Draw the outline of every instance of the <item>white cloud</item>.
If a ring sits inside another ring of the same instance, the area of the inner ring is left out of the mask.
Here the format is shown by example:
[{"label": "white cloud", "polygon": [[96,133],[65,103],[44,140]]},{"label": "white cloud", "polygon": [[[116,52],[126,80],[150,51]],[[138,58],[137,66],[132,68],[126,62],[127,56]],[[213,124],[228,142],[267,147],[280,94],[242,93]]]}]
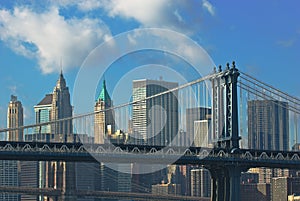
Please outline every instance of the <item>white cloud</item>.
[{"label": "white cloud", "polygon": [[127,19],[132,19],[140,23],[146,27],[153,27],[170,28],[174,30],[179,31],[186,33],[194,33],[198,31],[202,21],[203,21],[203,10],[208,11],[213,17],[215,14],[215,10],[212,4],[208,0],[198,1],[167,0],[125,0],[102,0],[101,7],[106,10],[109,16],[114,17],[121,17]]},{"label": "white cloud", "polygon": [[127,18],[133,18],[141,23],[150,25],[157,22],[158,18],[163,20],[162,16],[165,15],[162,11],[166,5],[167,0],[147,0],[143,1],[137,0],[129,0],[125,1],[121,0],[114,0],[110,1],[106,1],[106,2],[102,4],[107,11],[111,17],[120,16]]},{"label": "white cloud", "polygon": [[[84,11],[91,11],[100,8],[102,5],[102,0],[57,0],[55,1],[51,1],[52,5],[57,5],[55,6],[61,7],[76,6],[79,10]],[[45,1],[41,2],[44,3],[44,2]]]},{"label": "white cloud", "polygon": [[80,66],[86,56],[92,49],[111,36],[109,28],[99,19],[93,19],[85,17],[80,19],[76,18],[65,19],[64,17],[60,15],[57,7],[53,7],[43,12],[37,12],[25,7],[15,7],[13,11],[5,10],[0,10],[0,39],[8,44],[9,47],[17,53],[30,58],[36,58],[43,73],[49,73],[60,70],[60,60],[62,57],[64,69]]},{"label": "white cloud", "polygon": [[79,2],[81,1],[78,2],[77,0],[78,4],[78,7],[83,11],[88,11],[92,10],[96,8],[99,8],[101,6],[101,2],[97,0],[82,0],[84,1]]},{"label": "white cloud", "polygon": [[207,0],[202,0],[202,4],[203,8],[205,8],[213,17],[215,14],[215,9],[211,3]]},{"label": "white cloud", "polygon": [[[201,31],[204,25],[203,15],[207,12],[214,17],[215,13],[215,9],[211,3],[207,0],[193,0],[189,1],[175,0],[77,0],[61,0],[57,1],[46,1],[47,9],[38,2],[26,7],[19,4],[12,10],[0,9],[0,40],[4,41],[13,51],[28,58],[36,59],[43,73],[50,73],[60,70],[60,60],[62,59],[64,69],[80,66],[83,61],[90,51],[102,42],[107,41],[112,37],[109,28],[98,18],[86,16],[95,16],[95,12],[101,15],[103,11],[113,18],[118,17],[127,20],[133,20],[140,23],[141,27],[154,27],[171,29],[185,34],[192,35]],[[75,6],[78,10],[73,14],[76,15],[77,11],[81,12],[81,17],[76,17],[71,15],[64,17],[60,11],[71,14]],[[93,11],[93,15],[89,15],[89,11]],[[130,38],[132,43],[134,38]],[[112,44],[114,40],[110,40]]]}]

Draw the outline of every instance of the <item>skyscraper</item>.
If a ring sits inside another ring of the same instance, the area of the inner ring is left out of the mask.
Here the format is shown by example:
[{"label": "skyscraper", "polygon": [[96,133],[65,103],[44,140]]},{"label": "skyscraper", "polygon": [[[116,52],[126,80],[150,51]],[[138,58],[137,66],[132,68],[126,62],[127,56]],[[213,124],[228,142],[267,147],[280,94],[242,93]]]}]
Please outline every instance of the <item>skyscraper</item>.
[{"label": "skyscraper", "polygon": [[[72,107],[70,103],[70,98],[69,89],[66,85],[66,82],[61,71],[60,75],[52,94],[52,101],[51,116],[51,120],[57,120],[72,117]],[[66,121],[58,122],[52,125],[51,126],[52,133],[56,135],[63,135],[63,141],[66,142],[70,141],[72,138],[73,131],[72,120],[68,120],[70,121]]]},{"label": "skyscraper", "polygon": [[178,108],[177,91],[170,93],[165,94],[158,97],[147,99],[146,98],[166,91],[174,88],[178,86],[178,83],[164,81],[162,80],[151,80],[144,79],[140,80],[133,80],[133,115],[132,120],[133,128],[133,132],[135,139],[135,144],[139,144],[158,145],[165,146],[172,142],[178,131]]},{"label": "skyscraper", "polygon": [[[34,134],[26,135],[25,138],[26,141],[61,142],[72,142],[74,141],[72,120],[60,121],[56,121],[66,118],[72,117],[72,107],[70,103],[70,96],[68,88],[62,72],[61,72],[54,88],[52,94],[47,94],[34,108],[37,124],[54,121],[57,122],[37,127]],[[75,163],[55,162],[24,162],[21,166],[22,169],[21,180],[22,185],[30,184],[34,187],[46,188],[49,187],[60,188],[64,191],[69,192],[75,189],[76,182],[75,181]],[[24,195],[24,200],[29,198]],[[30,200],[36,199],[31,196]],[[46,198],[51,201],[50,197]]]},{"label": "skyscraper", "polygon": [[272,201],[287,200],[289,195],[294,195],[292,194],[299,195],[300,193],[300,178],[298,177],[293,178],[289,177],[277,177],[279,178],[274,178],[273,177],[271,186],[272,190],[272,194],[271,192],[272,197]]},{"label": "skyscraper", "polygon": [[209,134],[210,120],[197,120],[199,121],[194,121],[194,145],[197,147],[209,147],[210,141]]},{"label": "skyscraper", "polygon": [[[5,161],[0,161],[0,185],[3,186],[19,186],[20,184],[19,176],[20,174],[20,162],[18,161],[7,161],[3,160]],[[23,109],[22,104],[21,102],[17,100],[17,97],[12,95],[8,106],[7,115],[7,127],[10,128],[17,128],[23,126]],[[8,131],[8,134],[7,139],[10,141],[23,141],[23,130],[21,130],[17,129],[17,130]],[[20,200],[20,196],[16,194],[12,194],[2,193],[4,194],[0,194],[0,200],[7,201],[18,201]]]},{"label": "skyscraper", "polygon": [[105,80],[104,80],[102,85],[102,89],[96,101],[94,108],[95,113],[94,124],[94,142],[97,144],[103,144],[105,139],[107,139],[108,135],[110,135],[114,133],[114,125],[115,125],[114,121],[114,117],[113,110],[108,108],[110,108],[113,106],[113,102],[110,97],[107,91],[106,86]]},{"label": "skyscraper", "polygon": [[201,168],[199,169],[195,169],[191,170],[191,196],[202,197],[210,197],[211,193],[211,178],[210,173],[207,169]]},{"label": "skyscraper", "polygon": [[[35,116],[36,122],[37,124],[42,123],[50,122],[51,121],[52,101],[53,95],[51,94],[47,94],[35,107],[34,105]],[[35,135],[31,136],[31,138],[36,138],[31,140],[41,141],[45,141],[47,142],[52,141],[53,137],[54,139],[54,133],[52,136],[51,130],[51,126],[49,123],[48,125],[44,125],[36,129]],[[30,139],[28,139],[29,135],[27,138],[30,142]]]},{"label": "skyscraper", "polygon": [[[211,118],[211,110],[210,108],[202,107],[197,107],[193,108],[187,108],[186,111],[186,133],[185,142],[181,145],[185,146],[189,146],[193,144],[195,146],[202,146],[202,147],[211,143],[211,136],[209,136],[209,130]],[[205,138],[205,142],[203,141]]]},{"label": "skyscraper", "polygon": [[[115,141],[111,138],[115,133],[115,129],[114,110],[109,108],[113,108],[113,103],[107,90],[105,79],[102,85],[101,91],[99,95],[96,100],[94,108],[95,115],[94,122],[94,143],[98,144],[102,144],[109,140],[113,143]],[[108,168],[105,164],[101,163],[99,169],[101,180],[97,182],[100,183],[100,189],[104,191],[131,192],[131,176],[132,175],[120,172],[125,169],[130,172],[131,169],[131,165],[125,164],[110,164]],[[115,199],[108,199],[111,200],[117,200]]]},{"label": "skyscraper", "polygon": [[[74,191],[76,187],[75,163],[71,162],[68,163],[64,162],[51,162],[51,164],[47,171],[48,173],[48,186],[50,186],[58,188],[62,188],[65,192],[69,193]],[[54,121],[72,117],[72,107],[70,102],[70,98],[69,89],[66,84],[62,71],[61,72],[59,78],[56,83],[56,85],[53,90],[52,97],[51,117],[51,121]],[[73,134],[73,130],[72,119],[69,120],[59,121],[51,125],[51,134],[54,134],[54,142],[73,142],[74,139]],[[70,196],[67,200],[73,200]]]},{"label": "skyscraper", "polygon": [[285,151],[289,149],[289,118],[288,103],[279,101],[267,100],[257,100],[253,101],[248,101],[248,140],[249,148],[252,149],[277,150],[283,150]]},{"label": "skyscraper", "polygon": [[[288,103],[279,101],[269,100],[256,100],[252,101],[248,101],[248,146],[250,149],[273,150],[281,150],[285,151],[289,149],[289,118]],[[259,183],[270,183],[272,178],[272,177],[283,176],[288,176],[289,172],[288,170],[275,169],[265,168],[252,168],[250,172],[255,172],[259,174]]]},{"label": "skyscraper", "polygon": [[[12,95],[9,103],[7,115],[7,127],[10,128],[17,128],[21,126],[23,126],[23,107],[21,102],[17,100],[17,97]],[[23,130],[15,130],[13,131],[9,131],[8,134],[8,140],[11,141],[23,141]]]}]

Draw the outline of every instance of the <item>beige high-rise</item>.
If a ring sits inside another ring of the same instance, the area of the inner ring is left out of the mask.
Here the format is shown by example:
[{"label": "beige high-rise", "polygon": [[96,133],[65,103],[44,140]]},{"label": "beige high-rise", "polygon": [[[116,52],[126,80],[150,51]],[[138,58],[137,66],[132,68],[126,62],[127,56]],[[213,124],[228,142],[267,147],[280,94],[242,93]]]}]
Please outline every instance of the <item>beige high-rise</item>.
[{"label": "beige high-rise", "polygon": [[[12,95],[8,106],[7,119],[7,128],[17,128],[23,126],[23,107],[21,102],[17,100],[17,97]],[[8,140],[11,141],[23,141],[23,130],[20,129],[18,130],[9,131],[8,133]]]},{"label": "beige high-rise", "polygon": [[103,82],[102,89],[99,96],[96,101],[94,108],[95,113],[94,126],[94,143],[97,144],[103,144],[105,141],[105,139],[108,139],[108,135],[110,135],[114,133],[114,125],[115,127],[114,118],[114,113],[112,109],[108,109],[113,106],[113,103],[107,91],[106,86],[105,79]]},{"label": "beige high-rise", "polygon": [[[0,185],[3,186],[19,186],[20,182],[20,161],[10,161],[2,160],[4,161],[0,161]],[[7,115],[7,128],[18,128],[22,126],[23,126],[23,110],[22,103],[16,99],[18,98],[17,97],[12,95],[8,106]],[[12,141],[23,141],[23,130],[21,129],[16,129],[18,130],[14,130],[8,131],[7,140]],[[0,196],[0,201],[18,201],[20,200],[20,196],[16,194],[1,193]]]}]

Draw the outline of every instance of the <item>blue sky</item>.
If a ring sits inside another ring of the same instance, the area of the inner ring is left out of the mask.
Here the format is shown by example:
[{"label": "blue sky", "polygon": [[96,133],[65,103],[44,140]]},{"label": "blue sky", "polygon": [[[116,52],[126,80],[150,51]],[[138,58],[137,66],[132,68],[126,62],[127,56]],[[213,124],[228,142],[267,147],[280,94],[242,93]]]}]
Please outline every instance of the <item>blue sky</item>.
[{"label": "blue sky", "polygon": [[[1,88],[0,105],[0,128],[6,127],[6,112],[11,93],[17,96],[22,102],[25,109],[25,123],[34,123],[34,117],[33,106],[41,100],[46,93],[51,93],[58,77],[62,62],[63,71],[72,96],[77,77],[80,68],[91,51],[104,42],[113,41],[114,36],[139,28],[162,28],[184,34],[206,50],[208,54],[216,65],[223,64],[235,60],[239,69],[294,96],[300,97],[300,24],[299,1],[270,0],[234,1],[192,0],[188,1],[178,0],[95,0],[25,1],[10,1],[0,0],[0,84]],[[118,58],[104,74],[109,91],[113,90],[126,72],[130,72],[138,66],[142,66],[148,71],[147,78],[158,78],[158,73],[145,65],[153,63],[163,65],[177,65],[176,71],[188,80],[195,79],[197,75],[186,62],[179,61],[179,57],[155,53],[150,51],[130,53],[126,58]],[[143,74],[137,71],[134,78],[142,78]],[[169,80],[168,73],[161,74]],[[185,53],[194,49],[184,49]],[[128,39],[134,35],[127,34]],[[99,90],[99,86],[96,90],[95,95]]]}]

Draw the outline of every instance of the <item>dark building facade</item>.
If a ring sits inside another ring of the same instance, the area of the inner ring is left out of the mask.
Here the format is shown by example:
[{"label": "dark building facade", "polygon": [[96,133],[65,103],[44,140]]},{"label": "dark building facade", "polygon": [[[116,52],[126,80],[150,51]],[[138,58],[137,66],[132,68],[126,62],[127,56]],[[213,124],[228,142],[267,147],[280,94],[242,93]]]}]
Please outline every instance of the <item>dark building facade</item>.
[{"label": "dark building facade", "polygon": [[296,178],[288,177],[279,177],[277,178],[273,178],[272,181],[271,185],[272,187],[272,201],[285,201],[288,199],[288,195],[294,195],[292,194],[299,195],[300,193],[300,177],[294,177]]},{"label": "dark building facade", "polygon": [[[256,100],[252,101],[248,101],[248,146],[250,149],[273,150],[282,150],[284,151],[289,150],[289,116],[288,103],[280,101],[268,100]],[[251,171],[259,173],[259,183],[270,183],[272,178],[275,177],[289,176],[289,170],[276,169],[264,168],[255,168]]]},{"label": "dark building facade", "polygon": [[[240,195],[241,195],[240,199],[243,201],[270,201],[271,197],[270,192],[271,194],[270,188],[270,184],[262,183],[249,183],[245,184],[241,184],[240,191]],[[279,201],[278,199],[277,201]]]},{"label": "dark building facade", "polygon": [[248,144],[250,149],[276,150],[289,150],[289,118],[288,103],[284,102],[269,100],[257,100],[253,101],[248,101]]},{"label": "dark building facade", "polygon": [[198,169],[195,169],[191,170],[191,196],[200,197],[210,197],[211,195],[211,176],[209,170],[202,168]]}]

